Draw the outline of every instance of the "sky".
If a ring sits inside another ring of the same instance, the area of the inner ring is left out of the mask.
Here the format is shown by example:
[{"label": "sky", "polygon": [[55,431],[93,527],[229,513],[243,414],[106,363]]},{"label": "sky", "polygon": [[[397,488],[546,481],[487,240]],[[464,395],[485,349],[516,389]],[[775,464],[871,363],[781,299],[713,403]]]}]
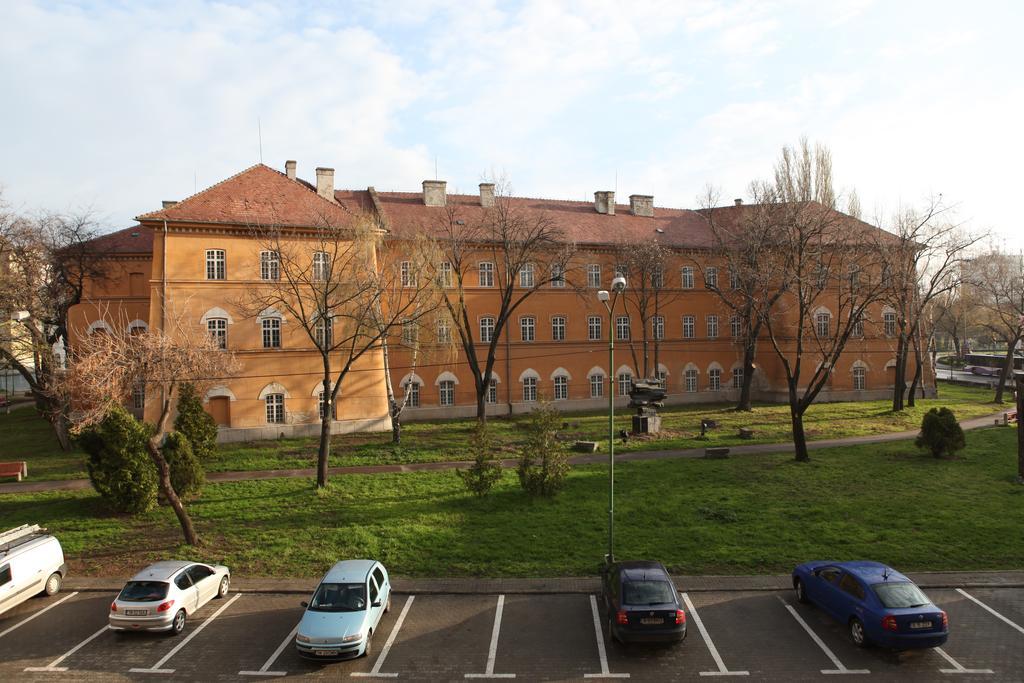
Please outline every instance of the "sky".
[{"label": "sky", "polygon": [[881,223],[898,207],[920,205],[939,193],[966,229],[990,233],[1003,249],[1024,249],[1024,231],[1015,200],[1024,152],[1024,56],[1018,31],[1024,24],[1024,3],[1011,1],[649,1],[509,2],[417,0],[330,2],[29,2],[2,0],[0,12],[0,182],[4,200],[18,210],[92,211],[106,230],[121,229],[165,199],[181,199],[261,161],[283,171],[285,159],[297,159],[299,176],[315,181],[315,166],[333,167],[338,188],[419,191],[423,179],[447,179],[449,192],[475,193],[481,180],[506,177],[516,195],[592,201],[596,190],[615,190],[621,204],[632,194],[654,194],[656,206],[694,208],[709,185],[719,191],[722,205],[746,194],[751,181],[769,176],[781,148],[805,138],[831,148],[836,185],[845,195],[855,189],[865,217]]}]

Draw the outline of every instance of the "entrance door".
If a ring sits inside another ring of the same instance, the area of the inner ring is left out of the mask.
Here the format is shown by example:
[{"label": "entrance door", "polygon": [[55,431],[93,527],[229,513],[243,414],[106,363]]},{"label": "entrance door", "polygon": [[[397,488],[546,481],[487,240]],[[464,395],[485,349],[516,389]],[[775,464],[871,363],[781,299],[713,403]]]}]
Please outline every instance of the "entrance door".
[{"label": "entrance door", "polygon": [[230,399],[227,397],[213,397],[208,400],[207,409],[215,421],[218,426],[230,426]]}]

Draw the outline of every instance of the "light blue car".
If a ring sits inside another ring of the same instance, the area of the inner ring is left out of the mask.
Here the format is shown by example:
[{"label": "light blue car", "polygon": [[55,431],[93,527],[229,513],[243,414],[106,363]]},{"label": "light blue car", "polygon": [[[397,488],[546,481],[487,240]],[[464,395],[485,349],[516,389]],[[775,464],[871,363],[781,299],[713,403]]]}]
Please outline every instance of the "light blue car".
[{"label": "light blue car", "polygon": [[310,601],[301,603],[306,609],[298,625],[295,642],[298,653],[307,658],[328,660],[352,658],[372,654],[372,639],[384,614],[391,610],[391,588],[387,572],[383,565],[373,560],[345,560],[335,564],[322,579]]}]

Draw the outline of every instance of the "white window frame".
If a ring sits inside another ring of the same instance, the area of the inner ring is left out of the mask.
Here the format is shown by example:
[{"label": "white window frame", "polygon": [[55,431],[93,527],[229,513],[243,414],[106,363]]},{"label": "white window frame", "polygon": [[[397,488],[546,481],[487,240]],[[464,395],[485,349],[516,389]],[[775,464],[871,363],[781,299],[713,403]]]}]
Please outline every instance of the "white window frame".
[{"label": "white window frame", "polygon": [[550,286],[554,288],[563,288],[566,286],[565,273],[565,266],[559,263],[554,263],[551,268],[551,277]]},{"label": "white window frame", "polygon": [[438,318],[436,325],[436,341],[440,344],[448,344],[452,342],[451,330],[451,326],[447,320],[443,318]]},{"label": "white window frame", "polygon": [[280,256],[279,252],[271,250],[260,251],[260,279],[267,281],[276,281],[280,279]]},{"label": "white window frame", "polygon": [[822,338],[826,338],[830,336],[831,324],[831,314],[826,311],[820,311],[815,314],[815,332],[817,337]]},{"label": "white window frame", "polygon": [[866,389],[866,367],[859,365],[852,368],[853,384],[853,390],[862,391]]},{"label": "white window frame", "polygon": [[631,336],[630,317],[627,315],[616,316],[616,340],[621,341],[626,341],[630,340]]},{"label": "white window frame", "polygon": [[732,387],[737,389],[742,388],[743,381],[744,371],[743,367],[736,367],[732,369]]},{"label": "white window frame", "polygon": [[596,373],[589,376],[590,390],[590,398],[600,398],[604,396],[604,392],[605,376]]},{"label": "white window frame", "polygon": [[207,318],[207,328],[209,333],[217,342],[218,348],[223,349],[227,349],[228,321],[224,318]]},{"label": "white window frame", "polygon": [[601,264],[587,264],[587,282],[589,288],[600,289],[601,285]]},{"label": "white window frame", "polygon": [[330,349],[333,345],[333,318],[328,316],[323,316],[316,319],[314,327],[314,334],[317,346],[322,349]]},{"label": "white window frame", "polygon": [[261,325],[263,348],[267,349],[276,348],[282,348],[282,326],[280,317],[270,316],[261,319]]},{"label": "white window frame", "polygon": [[441,262],[439,270],[438,281],[441,287],[445,288],[449,288],[453,287],[453,270],[451,262]]},{"label": "white window frame", "polygon": [[315,282],[326,282],[329,278],[330,262],[328,252],[317,251],[312,253],[312,277]]},{"label": "white window frame", "polygon": [[226,251],[222,249],[209,249],[205,251],[206,259],[206,280],[226,280]]},{"label": "white window frame", "polygon": [[439,382],[439,404],[444,407],[455,406],[455,382],[452,380],[443,380]]},{"label": "white window frame", "polygon": [[556,375],[553,379],[553,396],[554,400],[568,400],[568,384],[569,378],[564,375]]},{"label": "white window frame", "polygon": [[895,311],[885,311],[883,314],[883,334],[887,337],[894,337],[897,333],[897,317]]},{"label": "white window frame", "polygon": [[656,315],[651,317],[652,333],[652,338],[655,340],[664,340],[665,320],[663,315]]},{"label": "white window frame", "polygon": [[684,388],[687,393],[696,393],[699,388],[699,373],[697,369],[693,368],[689,368],[684,371]]},{"label": "white window frame", "polygon": [[695,338],[695,316],[691,315],[684,315],[682,318],[682,338],[687,339],[691,339]]},{"label": "white window frame", "polygon": [[588,316],[588,341],[600,341],[602,338],[602,332],[603,318],[598,315]]},{"label": "white window frame", "polygon": [[730,317],[730,331],[732,338],[737,339],[741,337],[742,333],[742,326],[740,316],[734,315]]},{"label": "white window frame", "polygon": [[523,393],[523,402],[531,403],[537,401],[538,391],[538,379],[535,377],[524,377],[522,381]]},{"label": "white window frame", "polygon": [[721,391],[721,369],[717,368],[711,368],[708,372],[708,387],[710,391]]},{"label": "white window frame", "polygon": [[530,343],[536,341],[536,318],[531,315],[524,315],[519,318],[520,325],[521,341],[523,342]]},{"label": "white window frame", "polygon": [[618,396],[629,396],[629,394],[633,377],[632,373],[628,373],[622,372],[617,377]]},{"label": "white window frame", "polygon": [[285,424],[285,395],[281,393],[272,393],[265,396],[265,416],[268,424]]},{"label": "white window frame", "polygon": [[421,383],[411,380],[406,382],[405,389],[407,397],[406,400],[406,404],[408,407],[417,408],[421,406],[421,398],[420,394],[421,390]]},{"label": "white window frame", "polygon": [[718,286],[718,268],[714,266],[710,266],[705,269],[704,276],[705,286],[717,288]]},{"label": "white window frame", "polygon": [[478,286],[483,287],[494,287],[494,281],[495,273],[494,262],[485,262],[478,263]]},{"label": "white window frame", "polygon": [[553,341],[565,341],[566,337],[567,324],[567,320],[566,316],[556,315],[551,318],[551,335]]},{"label": "white window frame", "polygon": [[707,338],[712,339],[717,339],[719,335],[719,320],[718,315],[712,314],[707,316],[706,317],[706,326]]},{"label": "white window frame", "polygon": [[535,266],[532,262],[523,264],[519,272],[519,286],[525,288],[531,288],[536,287]]},{"label": "white window frame", "polygon": [[489,404],[497,404],[497,384],[496,380],[492,378],[488,383],[486,390],[485,402]]},{"label": "white window frame", "polygon": [[495,317],[487,316],[479,318],[479,332],[481,342],[488,343],[492,341],[494,336],[496,321]]},{"label": "white window frame", "polygon": [[406,288],[412,288],[417,286],[418,279],[417,274],[412,270],[412,261],[402,261],[400,264],[401,287]]},{"label": "white window frame", "polygon": [[681,289],[694,289],[694,270],[692,266],[684,266],[680,268],[681,282]]}]

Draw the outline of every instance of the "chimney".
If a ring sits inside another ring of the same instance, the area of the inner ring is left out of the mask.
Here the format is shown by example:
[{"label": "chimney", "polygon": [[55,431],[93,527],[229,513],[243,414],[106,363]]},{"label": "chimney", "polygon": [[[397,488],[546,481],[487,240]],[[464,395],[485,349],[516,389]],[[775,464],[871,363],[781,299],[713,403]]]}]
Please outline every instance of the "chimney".
[{"label": "chimney", "polygon": [[735,198],[734,201],[735,206],[742,206],[743,204],[743,199],[741,198]]},{"label": "chimney", "polygon": [[335,201],[334,196],[334,168],[317,167],[316,172],[317,180],[316,184],[317,190],[317,194],[330,201]]},{"label": "chimney", "polygon": [[436,206],[441,207],[446,205],[446,181],[436,180],[424,180],[422,184],[423,190],[423,198],[425,206]]},{"label": "chimney", "polygon": [[595,208],[598,213],[610,215],[615,215],[615,195],[614,191],[597,191],[595,194]]},{"label": "chimney", "polygon": [[480,205],[483,207],[493,207],[495,203],[494,189],[496,185],[493,183],[479,183],[480,197]]},{"label": "chimney", "polygon": [[630,199],[631,213],[636,216],[642,216],[653,217],[654,213],[653,196],[649,195],[630,195]]},{"label": "chimney", "polygon": [[289,180],[296,180],[296,160],[287,160],[285,164],[286,174]]},{"label": "chimney", "polygon": [[178,204],[178,200],[162,200],[162,208],[165,209],[171,208]]}]

